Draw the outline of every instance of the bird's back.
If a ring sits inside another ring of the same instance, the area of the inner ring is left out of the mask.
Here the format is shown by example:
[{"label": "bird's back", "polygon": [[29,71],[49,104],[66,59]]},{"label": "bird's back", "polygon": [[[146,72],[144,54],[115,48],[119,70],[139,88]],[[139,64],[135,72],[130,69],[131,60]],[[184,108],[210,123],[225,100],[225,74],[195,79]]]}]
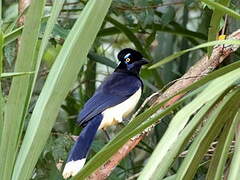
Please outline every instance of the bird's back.
[{"label": "bird's back", "polygon": [[142,88],[142,82],[139,77],[135,75],[122,72],[114,72],[109,76],[105,79],[105,80],[99,87],[96,91],[94,95],[88,100],[79,114],[77,122],[81,125],[85,125],[89,120],[98,114],[102,112],[108,108],[119,104],[125,101],[141,88]]}]

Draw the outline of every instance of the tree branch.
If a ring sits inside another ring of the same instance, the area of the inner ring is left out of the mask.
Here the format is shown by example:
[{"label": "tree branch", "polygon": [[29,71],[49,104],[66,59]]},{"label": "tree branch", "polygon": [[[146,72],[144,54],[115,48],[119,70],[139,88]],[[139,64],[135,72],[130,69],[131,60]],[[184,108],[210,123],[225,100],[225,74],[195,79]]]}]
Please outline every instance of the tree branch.
[{"label": "tree branch", "polygon": [[[214,47],[211,57],[205,56],[203,57],[184,74],[182,78],[177,81],[171,86],[161,95],[155,100],[154,104],[159,103],[171,96],[195,82],[200,79],[204,76],[211,72],[218,67],[218,65],[222,63],[224,59],[226,59],[229,55],[237,50],[240,47],[235,45],[235,46],[231,45],[227,46],[222,45],[220,46]],[[144,133],[132,140],[130,140],[123,146],[102,166],[95,171],[88,179],[95,180],[100,180],[105,179],[109,176],[111,172],[128,153],[131,152],[134,147],[145,137],[147,133]],[[182,97],[185,95],[181,94],[176,96],[170,100],[165,104],[165,107],[169,106],[173,104]],[[240,29],[228,36],[228,39],[235,39],[240,40]]]}]

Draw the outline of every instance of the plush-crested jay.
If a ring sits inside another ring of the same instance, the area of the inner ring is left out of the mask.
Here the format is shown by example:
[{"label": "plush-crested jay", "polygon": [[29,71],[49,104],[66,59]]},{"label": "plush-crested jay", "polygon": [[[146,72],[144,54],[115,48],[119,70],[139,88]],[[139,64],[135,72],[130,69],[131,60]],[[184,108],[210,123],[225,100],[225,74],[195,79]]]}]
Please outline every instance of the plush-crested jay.
[{"label": "plush-crested jay", "polygon": [[140,98],[143,88],[143,84],[139,76],[139,73],[142,65],[147,64],[147,62],[139,52],[129,48],[121,50],[118,54],[118,58],[120,63],[113,73],[109,76],[106,79],[98,88],[92,97],[88,100],[79,114],[77,120],[78,124],[84,127],[69,154],[67,162],[63,171],[63,177],[66,178],[76,175],[84,165],[89,149],[96,134],[97,130],[104,129],[109,126],[114,125],[123,121],[123,118],[126,118],[133,110],[137,104]]}]

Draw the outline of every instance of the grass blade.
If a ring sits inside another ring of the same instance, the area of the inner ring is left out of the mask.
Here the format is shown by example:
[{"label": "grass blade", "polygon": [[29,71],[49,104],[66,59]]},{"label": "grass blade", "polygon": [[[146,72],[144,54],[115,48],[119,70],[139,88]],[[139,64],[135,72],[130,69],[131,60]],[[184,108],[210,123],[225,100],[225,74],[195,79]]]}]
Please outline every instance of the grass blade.
[{"label": "grass blade", "polygon": [[14,72],[10,73],[2,73],[0,76],[0,78],[6,78],[11,77],[22,76],[27,75],[34,74],[34,72]]},{"label": "grass blade", "polygon": [[[208,42],[209,42],[213,41],[217,39],[218,33],[220,29],[219,30],[220,26],[220,23],[222,18],[224,14],[224,13],[218,10],[218,9],[214,9],[216,10],[213,10],[213,13],[211,18],[210,25],[208,33]],[[219,3],[225,6],[229,6],[230,0],[220,0]],[[210,58],[211,52],[212,54],[213,47],[211,46],[212,47],[208,47],[208,55]]]},{"label": "grass blade", "polygon": [[239,110],[236,117],[236,121],[238,121],[237,133],[236,138],[236,142],[235,146],[234,153],[230,167],[230,171],[228,176],[228,180],[234,180],[239,179],[240,175],[240,163],[239,165],[240,159],[240,136],[239,132],[240,122],[240,112]]},{"label": "grass blade", "polygon": [[[29,90],[31,87],[30,78],[31,80],[30,74],[25,76],[17,76],[13,78],[7,102],[5,108],[4,120],[4,124],[0,149],[0,175],[2,179],[10,179],[12,172],[18,148],[20,131],[26,111],[26,104],[29,100]],[[35,58],[35,54],[38,38],[38,34],[40,29],[41,19],[43,12],[45,0],[32,1],[26,16],[25,24],[21,38],[21,43],[18,54],[15,66],[15,72],[30,72],[34,71]]]},{"label": "grass blade", "polygon": [[34,109],[18,156],[13,175],[13,179],[29,179],[40,154],[46,142],[56,118],[60,106],[76,78],[81,67],[86,59],[87,54],[101,26],[105,16],[111,3],[111,0],[89,0],[83,11],[73,27],[51,69],[38,100]]},{"label": "grass blade", "polygon": [[50,36],[55,24],[56,24],[58,16],[60,12],[65,1],[66,0],[55,0],[53,4],[52,9],[49,20],[48,21],[46,27],[41,43],[37,58],[35,65],[35,72],[34,76],[32,80],[32,85],[29,96],[29,100],[27,106],[28,107],[30,102],[30,98],[32,95],[33,91],[36,81],[38,74],[38,73],[40,66],[43,55],[48,43]]},{"label": "grass blade", "polygon": [[[140,180],[149,179],[154,176],[157,170],[158,172],[159,163],[158,163],[164,156],[166,154],[173,144],[178,138],[178,134],[183,130],[187,123],[191,115],[195,112],[206,103],[213,99],[220,94],[221,94],[237,80],[240,78],[240,74],[239,69],[237,69],[233,71],[220,77],[213,81],[192,101],[188,104],[180,111],[176,114],[170,123],[167,130],[162,138],[159,143],[157,148],[155,149],[158,149],[158,162],[154,157],[156,156],[152,156],[149,160],[147,164],[142,172],[141,176],[139,178]],[[226,84],[227,81],[230,84]],[[154,153],[156,152],[155,150]]]},{"label": "grass blade", "polygon": [[93,60],[100,63],[110,67],[115,68],[117,67],[117,63],[116,63],[113,61],[103,56],[101,56],[93,52],[89,52],[88,57],[90,60]]},{"label": "grass blade", "polygon": [[[205,40],[207,39],[206,35],[203,34],[198,32],[191,31],[187,29],[184,28],[178,24],[173,22],[171,22],[169,27],[165,25],[157,24],[153,24],[154,28],[156,31],[165,32],[175,35],[179,35],[185,37],[201,40]],[[152,29],[152,27],[148,25],[147,27],[146,25],[146,29]]]},{"label": "grass blade", "polygon": [[[3,77],[0,77],[0,145],[1,143],[1,138],[3,127],[3,123],[4,119],[3,114],[4,116],[3,112],[4,112],[3,110],[5,105],[4,100],[3,91],[2,93],[1,78]],[[3,34],[4,33],[0,32],[0,74],[2,74],[3,60],[3,42],[4,42],[3,38]]]},{"label": "grass blade", "polygon": [[15,29],[9,33],[5,34],[4,37],[5,40],[4,45],[5,46],[10,43],[17,39],[22,33],[24,26],[20,26],[22,27],[19,27]]},{"label": "grass blade", "polygon": [[239,120],[239,119],[235,117],[233,121],[228,121],[222,132],[220,137],[215,151],[209,167],[207,175],[206,180],[217,180],[221,179],[224,171],[226,161],[228,157],[228,152],[233,139],[236,126]]},{"label": "grass blade", "polygon": [[240,45],[240,40],[217,40],[219,41],[214,41],[201,44],[192,48],[186,49],[178,52],[163,59],[149,67],[149,69],[153,69],[163,65],[164,64],[165,64],[172,61],[173,60],[178,57],[181,56],[186,53],[192,51],[203,48],[211,46],[220,45],[224,44],[228,45],[232,44],[233,45]]},{"label": "grass blade", "polygon": [[179,170],[178,170],[176,179],[193,179],[199,165],[210,144],[219,133],[221,130],[225,122],[230,121],[234,118],[239,107],[240,103],[238,99],[240,93],[239,89],[235,89],[228,94],[214,111],[194,141],[189,148],[187,156],[182,163]]},{"label": "grass blade", "polygon": [[[24,26],[24,25],[15,29],[10,32],[6,32],[4,35],[4,46],[5,46],[10,43],[17,39],[22,33]],[[42,23],[46,22],[49,17],[50,16],[44,16],[46,17],[42,17],[41,21]]]},{"label": "grass blade", "polygon": [[[10,25],[9,23],[9,26],[5,29],[2,31],[6,34],[7,34],[13,31],[14,27],[18,25],[17,24],[20,18],[24,15],[25,15],[28,10],[29,6],[28,6],[23,10],[24,11],[20,13]],[[22,27],[23,29],[23,26]]]},{"label": "grass blade", "polygon": [[209,0],[199,0],[207,4],[219,11],[223,13],[229,14],[228,15],[233,17],[237,19],[240,19],[240,14],[236,12],[229,8],[228,8],[225,6],[217,2],[216,2]]},{"label": "grass blade", "polygon": [[173,144],[168,150],[167,153],[165,153],[163,158],[159,160],[158,157],[159,153],[157,152],[164,147],[157,146],[157,148],[155,148],[154,152],[152,155],[151,159],[155,159],[158,160],[158,172],[157,170],[155,174],[153,174],[152,179],[162,179],[166,174],[166,173],[173,162],[175,158],[184,146],[192,136],[192,135],[199,124],[203,119],[207,112],[209,112],[213,105],[217,103],[225,94],[224,92],[223,95],[220,96],[209,102],[205,105],[199,111],[187,125],[179,135],[179,136]]}]

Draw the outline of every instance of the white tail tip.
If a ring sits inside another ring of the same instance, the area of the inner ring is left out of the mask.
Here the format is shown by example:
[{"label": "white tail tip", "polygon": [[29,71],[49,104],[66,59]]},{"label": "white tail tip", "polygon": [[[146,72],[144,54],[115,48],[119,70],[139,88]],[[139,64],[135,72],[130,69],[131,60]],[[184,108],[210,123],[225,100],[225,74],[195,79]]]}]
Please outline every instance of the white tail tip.
[{"label": "white tail tip", "polygon": [[68,177],[74,176],[81,170],[85,163],[86,159],[85,158],[80,160],[67,162],[67,164],[65,166],[62,174],[64,178],[65,179],[70,178]]}]

